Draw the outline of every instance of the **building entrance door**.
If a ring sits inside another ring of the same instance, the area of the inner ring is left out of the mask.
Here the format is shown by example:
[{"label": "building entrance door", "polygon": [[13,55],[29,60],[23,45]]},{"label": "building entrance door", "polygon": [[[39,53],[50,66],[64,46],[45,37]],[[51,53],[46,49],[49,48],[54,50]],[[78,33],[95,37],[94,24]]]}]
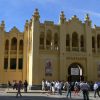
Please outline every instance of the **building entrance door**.
[{"label": "building entrance door", "polygon": [[68,81],[74,82],[77,81],[83,81],[84,79],[82,67],[78,64],[76,63],[71,64],[68,68]]}]

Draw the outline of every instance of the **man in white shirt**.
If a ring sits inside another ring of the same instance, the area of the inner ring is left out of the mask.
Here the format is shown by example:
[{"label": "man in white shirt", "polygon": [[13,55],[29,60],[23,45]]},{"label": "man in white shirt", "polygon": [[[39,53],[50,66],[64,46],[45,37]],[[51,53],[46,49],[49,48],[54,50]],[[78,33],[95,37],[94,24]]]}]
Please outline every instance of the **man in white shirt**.
[{"label": "man in white shirt", "polygon": [[97,83],[95,82],[93,87],[94,89],[94,96],[96,99],[96,94],[100,97],[99,91],[99,87]]}]

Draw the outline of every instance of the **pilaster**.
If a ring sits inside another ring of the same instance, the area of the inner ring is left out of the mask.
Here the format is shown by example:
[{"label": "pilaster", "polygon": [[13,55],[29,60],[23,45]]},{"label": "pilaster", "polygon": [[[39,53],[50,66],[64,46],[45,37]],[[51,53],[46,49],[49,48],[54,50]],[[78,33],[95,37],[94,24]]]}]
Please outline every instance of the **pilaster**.
[{"label": "pilaster", "polygon": [[30,50],[29,47],[29,40],[30,42],[29,37],[29,23],[27,19],[24,27],[24,31],[23,35],[24,33],[23,45],[24,43],[23,48],[23,63],[22,76],[23,81],[27,80],[29,84],[28,75],[29,62],[29,58],[28,58]]},{"label": "pilaster", "polygon": [[97,54],[97,34],[95,37],[95,51]]},{"label": "pilaster", "polygon": [[[93,64],[91,63],[92,61],[92,37],[91,26],[91,22],[88,14],[87,13],[85,20],[85,24],[86,38],[86,46],[87,60],[87,80],[90,81],[93,79],[90,79],[93,73],[92,74],[93,70]],[[90,71],[91,68],[91,73]]]},{"label": "pilaster", "polygon": [[[59,73],[60,71],[59,75],[60,73],[59,78],[60,80],[64,80],[65,76],[64,78],[63,70],[65,70],[63,68],[65,68],[66,64],[65,65],[66,61],[65,55],[66,49],[66,41],[65,43],[66,39],[66,33],[65,28],[66,24],[66,20],[63,10],[60,15],[60,46],[59,44],[60,50],[60,64]],[[64,40],[65,40],[65,41],[64,42]],[[63,66],[64,67],[62,67],[62,66]]]},{"label": "pilaster", "polygon": [[51,49],[54,50],[55,49],[54,46],[54,36],[52,36],[52,42]]},{"label": "pilaster", "polygon": [[17,51],[16,64],[16,70],[18,70],[18,66],[19,54],[19,38],[17,38]]},{"label": "pilaster", "polygon": [[10,70],[10,59],[11,47],[11,39],[9,39],[9,45],[8,56],[8,70]]},{"label": "pilaster", "polygon": [[80,35],[78,38],[78,43],[79,53],[80,51],[80,46],[81,48],[80,41]]},{"label": "pilaster", "polygon": [[39,62],[39,37],[40,33],[39,29],[40,21],[39,20],[40,16],[38,10],[39,9],[35,9],[34,15],[32,17],[32,24],[31,28],[32,30],[30,34],[32,35],[31,39],[32,41],[32,45],[31,43],[32,48],[31,52],[29,56],[29,85],[35,85],[39,83],[39,75],[38,71],[39,65],[38,67],[39,63],[38,60]]},{"label": "pilaster", "polygon": [[72,35],[70,35],[70,51],[72,51]]},{"label": "pilaster", "polygon": [[45,30],[45,34],[44,43],[44,48],[46,51],[46,32]]}]

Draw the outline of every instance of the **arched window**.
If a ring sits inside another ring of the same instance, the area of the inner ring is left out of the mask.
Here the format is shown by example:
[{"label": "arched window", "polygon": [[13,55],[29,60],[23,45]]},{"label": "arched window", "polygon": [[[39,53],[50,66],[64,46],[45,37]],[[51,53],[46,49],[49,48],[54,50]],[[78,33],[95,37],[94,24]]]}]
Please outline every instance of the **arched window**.
[{"label": "arched window", "polygon": [[23,58],[19,58],[18,61],[18,69],[21,70],[23,69]]},{"label": "arched window", "polygon": [[23,50],[23,40],[20,40],[19,45],[19,50]]},{"label": "arched window", "polygon": [[17,59],[15,58],[11,58],[10,61],[10,68],[11,70],[15,70],[17,65],[17,61],[16,63]]},{"label": "arched window", "polygon": [[57,51],[58,47],[58,39],[59,41],[58,37],[58,33],[55,33],[54,36],[54,47]]},{"label": "arched window", "polygon": [[14,38],[12,38],[11,43],[11,50],[17,50],[17,40],[14,36]]},{"label": "arched window", "polygon": [[40,49],[43,49],[44,47],[44,39],[45,37],[44,32],[41,32],[40,37]]},{"label": "arched window", "polygon": [[7,70],[8,68],[8,58],[4,58],[4,69]]},{"label": "arched window", "polygon": [[66,36],[66,46],[69,47],[70,45],[70,38],[68,33]]},{"label": "arched window", "polygon": [[81,35],[80,40],[80,46],[83,47],[84,47],[84,39],[83,35]]},{"label": "arched window", "polygon": [[5,43],[5,50],[9,50],[9,40],[6,40]]},{"label": "arched window", "polygon": [[44,32],[41,32],[40,37],[40,45],[44,45]]},{"label": "arched window", "polygon": [[47,31],[46,40],[46,45],[47,49],[51,48],[52,44],[51,42],[52,38],[52,34],[51,30],[49,30]]},{"label": "arched window", "polygon": [[72,47],[78,47],[78,35],[75,31],[72,35]]},{"label": "arched window", "polygon": [[96,37],[92,36],[92,48],[95,48],[95,38]]},{"label": "arched window", "polygon": [[97,48],[100,48],[100,34],[98,34],[97,37]]}]

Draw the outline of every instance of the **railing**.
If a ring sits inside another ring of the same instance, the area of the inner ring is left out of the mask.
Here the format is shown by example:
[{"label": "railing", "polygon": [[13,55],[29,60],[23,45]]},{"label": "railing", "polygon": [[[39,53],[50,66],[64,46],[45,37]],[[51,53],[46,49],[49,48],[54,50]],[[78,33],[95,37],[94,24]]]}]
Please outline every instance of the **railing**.
[{"label": "railing", "polygon": [[84,47],[80,47],[80,51],[85,51],[85,48]]},{"label": "railing", "polygon": [[5,54],[8,54],[8,50],[5,50]]},{"label": "railing", "polygon": [[66,51],[70,51],[70,47],[66,47]]},{"label": "railing", "polygon": [[40,49],[44,49],[44,45],[40,45],[39,48]]},{"label": "railing", "polygon": [[79,47],[72,47],[72,51],[79,51]]},{"label": "railing", "polygon": [[59,47],[57,46],[52,47],[51,45],[46,45],[46,48],[44,48],[44,45],[40,45],[39,48],[41,50],[46,50],[44,49],[49,50],[53,50],[58,51],[59,49]]},{"label": "railing", "polygon": [[17,50],[11,50],[10,53],[12,54],[16,54],[17,52]]},{"label": "railing", "polygon": [[46,49],[48,50],[52,50],[52,49],[51,45],[46,45]]},{"label": "railing", "polygon": [[[17,54],[17,50],[12,50],[11,49],[10,54]],[[23,50],[19,50],[19,54],[23,54]],[[8,54],[8,50],[5,50],[5,54]]]},{"label": "railing", "polygon": [[97,52],[99,52],[100,54],[100,48],[97,48]]},{"label": "railing", "polygon": [[92,52],[95,52],[95,48],[92,48]]},{"label": "railing", "polygon": [[59,47],[58,46],[54,46],[54,50],[58,51],[59,49]]},{"label": "railing", "polygon": [[19,50],[19,54],[23,54],[23,50]]}]

